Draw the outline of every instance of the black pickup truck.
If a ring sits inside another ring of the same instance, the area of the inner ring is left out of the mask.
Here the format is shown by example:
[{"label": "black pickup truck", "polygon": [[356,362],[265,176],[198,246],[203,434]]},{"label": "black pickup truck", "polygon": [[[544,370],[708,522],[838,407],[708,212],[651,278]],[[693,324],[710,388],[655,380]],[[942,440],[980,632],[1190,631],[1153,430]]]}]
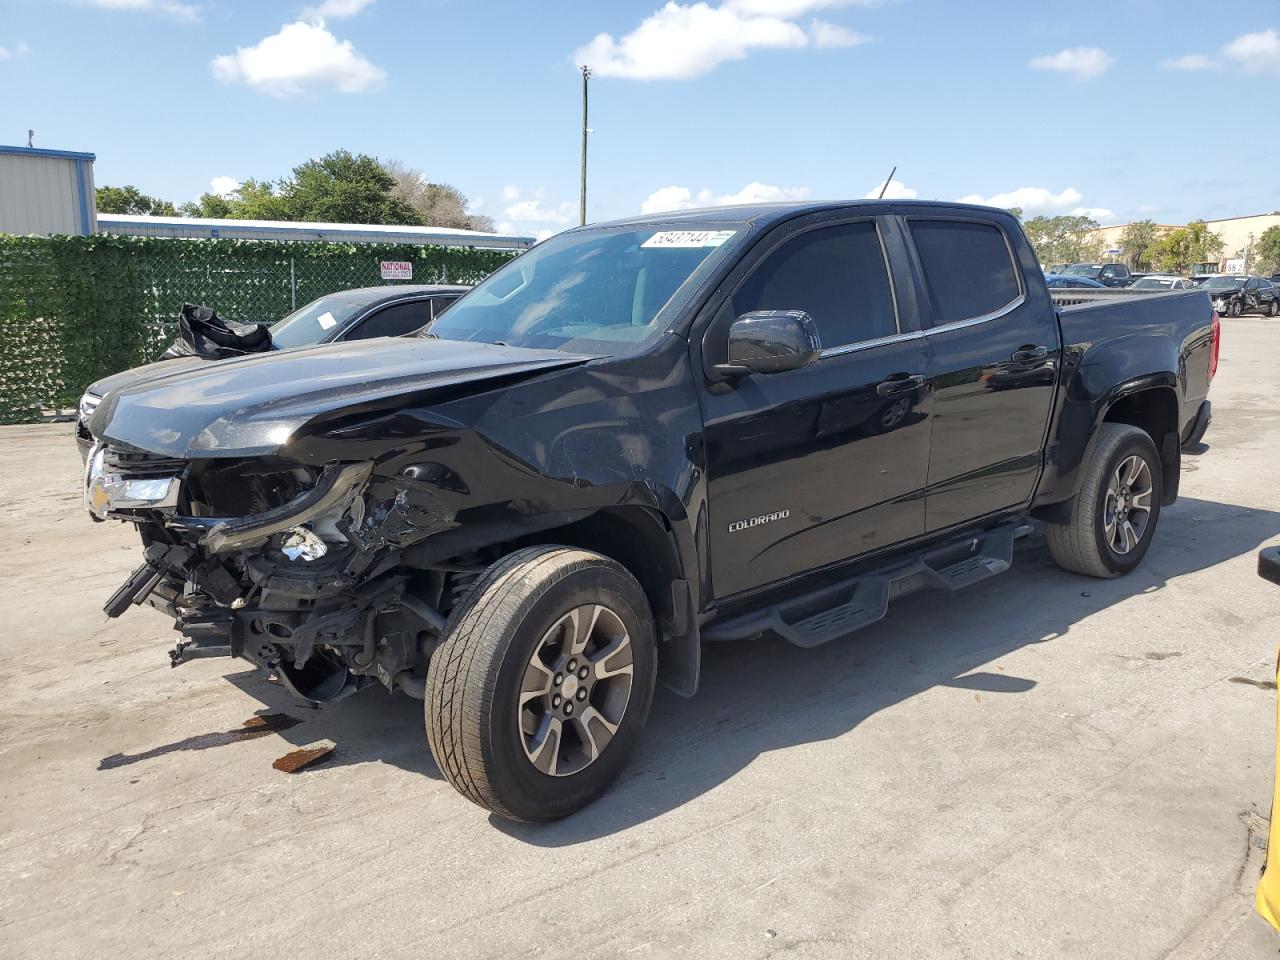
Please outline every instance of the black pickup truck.
[{"label": "black pickup truck", "polygon": [[507,818],[544,821],[571,813],[601,793],[618,773],[646,721],[656,679],[689,696],[698,686],[701,642],[768,634],[810,648],[883,618],[889,601],[927,587],[950,592],[1007,570],[1032,517],[1045,522],[1051,555],[1067,570],[1103,578],[1127,573],[1140,562],[1178,485],[1180,448],[1204,433],[1218,346],[1218,320],[1202,290],[1113,298],[1058,309],[1017,220],[1000,210],[954,204],[874,201],[722,208],[608,223],[566,232],[537,246],[490,276],[417,338],[372,340],[233,359],[110,391],[93,413],[84,503],[95,516],[134,522],[145,546],[145,561],[106,605],[111,616],[145,601],[171,616],[182,635],[172,662],[222,654],[250,659],[309,702],[332,701],[374,683],[424,699],[428,739],[442,773],[467,797]]}]

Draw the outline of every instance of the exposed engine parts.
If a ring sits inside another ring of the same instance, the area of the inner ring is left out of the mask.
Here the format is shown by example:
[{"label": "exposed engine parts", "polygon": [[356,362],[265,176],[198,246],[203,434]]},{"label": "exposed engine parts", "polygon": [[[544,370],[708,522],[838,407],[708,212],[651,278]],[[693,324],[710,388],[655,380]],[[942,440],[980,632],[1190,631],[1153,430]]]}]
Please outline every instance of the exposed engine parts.
[{"label": "exposed engine parts", "polygon": [[[210,656],[244,657],[273,672],[294,694],[316,703],[342,698],[372,680],[421,698],[426,664],[444,629],[446,611],[476,573],[466,568],[402,567],[400,552],[426,536],[450,528],[454,519],[423,480],[414,476],[378,477],[371,462],[332,465],[318,471],[277,461],[185,462],[100,446],[89,459],[85,501],[96,514],[136,522],[146,545],[143,563],[104,606],[112,618],[144,601],[171,616],[183,637],[170,653],[172,666]],[[258,511],[231,518],[212,511],[229,506],[254,506]]]}]

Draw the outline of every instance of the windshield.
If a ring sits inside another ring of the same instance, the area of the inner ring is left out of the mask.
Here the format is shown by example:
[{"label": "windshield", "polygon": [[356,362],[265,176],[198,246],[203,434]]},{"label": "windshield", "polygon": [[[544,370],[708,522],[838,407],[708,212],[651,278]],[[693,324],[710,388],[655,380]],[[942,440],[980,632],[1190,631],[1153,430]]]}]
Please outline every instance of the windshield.
[{"label": "windshield", "polygon": [[1172,288],[1176,281],[1171,278],[1141,278],[1132,285],[1132,289],[1161,289]]},{"label": "windshield", "polygon": [[319,298],[291,313],[270,327],[272,346],[278,350],[318,344],[336,327],[344,324],[364,308],[363,304],[333,296]]},{"label": "windshield", "polygon": [[1072,264],[1065,268],[1062,272],[1067,275],[1076,276],[1082,276],[1092,278],[1097,278],[1101,272],[1101,266],[1086,264]]},{"label": "windshield", "polygon": [[1232,290],[1242,287],[1244,282],[1242,279],[1226,277],[1213,277],[1206,280],[1202,285],[1202,289],[1209,289]]},{"label": "windshield", "polygon": [[681,224],[682,230],[662,229],[660,225],[606,227],[565,233],[537,245],[489,277],[432,324],[427,335],[451,340],[475,340],[515,346],[618,353],[633,350],[657,338],[699,283],[747,233],[743,223]]}]

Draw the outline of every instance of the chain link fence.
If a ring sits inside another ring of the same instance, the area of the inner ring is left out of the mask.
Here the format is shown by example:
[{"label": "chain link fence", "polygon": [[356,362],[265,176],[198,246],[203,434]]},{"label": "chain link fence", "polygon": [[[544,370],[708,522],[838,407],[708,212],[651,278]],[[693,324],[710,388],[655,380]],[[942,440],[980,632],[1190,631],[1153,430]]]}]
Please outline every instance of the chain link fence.
[{"label": "chain link fence", "polygon": [[476,283],[515,254],[509,251],[400,245],[181,239],[138,237],[0,237],[0,423],[32,422],[71,412],[84,388],[98,378],[153,360],[176,337],[178,312],[185,302],[206,304],[231,321],[271,323],[320,296],[356,287],[382,285],[380,262],[390,260],[412,263],[412,283]]}]

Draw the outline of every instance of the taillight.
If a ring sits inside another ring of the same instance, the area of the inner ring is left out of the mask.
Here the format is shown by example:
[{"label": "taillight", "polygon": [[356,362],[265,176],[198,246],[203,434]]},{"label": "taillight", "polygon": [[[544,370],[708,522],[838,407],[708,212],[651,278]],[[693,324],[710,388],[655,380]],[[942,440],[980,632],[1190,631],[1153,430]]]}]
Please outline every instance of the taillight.
[{"label": "taillight", "polygon": [[1216,311],[1212,312],[1211,331],[1212,341],[1208,372],[1209,379],[1212,380],[1216,373],[1218,367],[1221,338],[1221,326],[1219,317]]}]

